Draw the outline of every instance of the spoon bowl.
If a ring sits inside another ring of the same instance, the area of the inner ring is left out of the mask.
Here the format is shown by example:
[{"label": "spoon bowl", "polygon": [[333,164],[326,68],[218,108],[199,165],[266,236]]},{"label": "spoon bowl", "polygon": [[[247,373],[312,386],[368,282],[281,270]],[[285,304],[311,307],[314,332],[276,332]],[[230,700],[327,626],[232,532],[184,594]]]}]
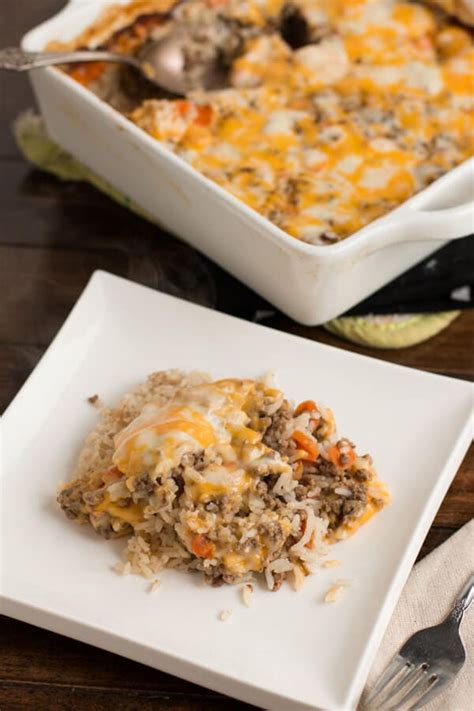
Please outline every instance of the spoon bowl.
[{"label": "spoon bowl", "polygon": [[136,56],[132,56],[100,50],[83,50],[67,52],[26,52],[19,48],[7,48],[0,50],[0,69],[19,71],[27,71],[41,67],[54,65],[100,61],[126,64],[135,68],[148,80],[160,88],[177,95],[185,95],[192,87],[207,90],[222,88],[226,82],[226,72],[218,63],[216,59],[202,61],[189,66],[186,60],[186,47],[190,40],[189,34],[177,28],[158,40],[146,43]]}]

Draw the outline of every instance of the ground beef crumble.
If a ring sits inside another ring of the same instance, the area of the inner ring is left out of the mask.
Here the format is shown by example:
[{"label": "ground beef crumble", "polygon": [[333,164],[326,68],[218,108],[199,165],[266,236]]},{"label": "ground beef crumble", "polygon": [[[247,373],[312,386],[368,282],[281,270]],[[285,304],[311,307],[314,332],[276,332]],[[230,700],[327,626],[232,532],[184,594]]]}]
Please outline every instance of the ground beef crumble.
[{"label": "ground beef crumble", "polygon": [[263,442],[269,447],[276,450],[283,455],[291,448],[291,440],[287,437],[286,432],[287,426],[292,418],[292,410],[287,400],[284,400],[280,408],[270,418],[270,423],[266,429],[263,436]]}]

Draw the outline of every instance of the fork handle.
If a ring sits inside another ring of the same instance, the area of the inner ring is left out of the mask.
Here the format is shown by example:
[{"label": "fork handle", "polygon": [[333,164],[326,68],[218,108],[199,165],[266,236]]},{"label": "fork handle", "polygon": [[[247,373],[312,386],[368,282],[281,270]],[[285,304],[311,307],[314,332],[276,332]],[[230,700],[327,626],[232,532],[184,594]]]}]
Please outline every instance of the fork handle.
[{"label": "fork handle", "polygon": [[454,621],[457,625],[459,627],[462,621],[464,614],[468,609],[474,599],[474,575],[471,575],[455,602],[453,608],[448,617]]}]

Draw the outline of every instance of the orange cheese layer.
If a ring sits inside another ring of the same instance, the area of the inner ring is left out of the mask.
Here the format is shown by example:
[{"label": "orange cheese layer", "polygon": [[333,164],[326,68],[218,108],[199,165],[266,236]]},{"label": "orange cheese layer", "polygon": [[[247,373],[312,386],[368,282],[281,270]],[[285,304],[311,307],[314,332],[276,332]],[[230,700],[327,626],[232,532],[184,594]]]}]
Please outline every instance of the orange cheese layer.
[{"label": "orange cheese layer", "polygon": [[[283,401],[283,393],[262,383],[246,380],[228,379],[182,389],[169,404],[147,403],[137,417],[115,437],[114,469],[106,473],[109,487],[99,504],[85,508],[92,519],[105,512],[110,515],[115,532],[124,529],[115,523],[142,524],[152,532],[156,514],[165,510],[178,495],[182,512],[175,527],[184,546],[195,555],[220,561],[231,574],[239,576],[251,571],[261,571],[269,561],[275,541],[281,533],[284,541],[293,530],[288,511],[265,510],[267,529],[252,535],[252,545],[246,548],[246,518],[241,511],[263,512],[265,505],[254,507],[261,495],[261,472],[277,477],[272,485],[276,488],[281,478],[291,499],[296,481],[289,459],[264,444],[259,422],[266,405],[278,409]],[[359,517],[338,527],[328,538],[330,542],[351,535],[389,501],[388,491],[372,472],[368,482],[368,503]],[[292,452],[307,461],[315,461],[328,443],[321,439],[317,446],[310,436],[296,429],[291,436],[301,449]],[[372,466],[366,458],[358,460],[354,451],[344,464],[340,462],[341,451],[334,443],[325,454],[339,468]],[[244,545],[237,550],[230,548],[225,536],[217,543],[213,534],[231,523],[236,527],[238,538]],[[326,432],[319,435],[327,439],[336,426],[331,410],[325,410]],[[298,417],[304,417],[305,409],[318,409],[314,401],[304,401],[296,410]],[[143,482],[148,488],[139,503],[134,503],[131,494],[138,493]]]},{"label": "orange cheese layer", "polygon": [[[340,240],[390,210],[473,153],[474,54],[469,33],[441,18],[424,5],[386,0],[296,0],[315,33],[323,32],[318,41],[293,51],[275,31],[247,40],[243,53],[232,65],[231,88],[215,92],[192,92],[186,99],[145,101],[131,116],[132,120],[211,179],[295,237],[316,244]],[[283,3],[271,1],[242,3],[230,0],[222,7],[229,18],[237,17],[260,27],[263,18],[277,17]]]}]

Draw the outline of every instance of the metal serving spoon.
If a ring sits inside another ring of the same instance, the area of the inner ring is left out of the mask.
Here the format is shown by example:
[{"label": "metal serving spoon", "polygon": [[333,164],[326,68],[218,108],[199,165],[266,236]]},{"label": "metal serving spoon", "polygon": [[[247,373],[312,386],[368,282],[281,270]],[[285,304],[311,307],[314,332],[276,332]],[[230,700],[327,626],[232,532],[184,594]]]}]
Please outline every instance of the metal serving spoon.
[{"label": "metal serving spoon", "polygon": [[[0,51],[0,69],[24,71],[46,66],[82,62],[102,61],[123,63],[133,67],[154,84],[174,94],[183,95],[190,89],[189,73],[186,64],[185,47],[190,37],[180,29],[171,32],[161,39],[147,43],[136,56],[131,56],[99,50],[84,50],[68,52],[28,52],[18,48],[6,48]],[[215,61],[208,61],[199,68],[199,80],[200,88],[207,90],[223,88],[223,71]]]}]

